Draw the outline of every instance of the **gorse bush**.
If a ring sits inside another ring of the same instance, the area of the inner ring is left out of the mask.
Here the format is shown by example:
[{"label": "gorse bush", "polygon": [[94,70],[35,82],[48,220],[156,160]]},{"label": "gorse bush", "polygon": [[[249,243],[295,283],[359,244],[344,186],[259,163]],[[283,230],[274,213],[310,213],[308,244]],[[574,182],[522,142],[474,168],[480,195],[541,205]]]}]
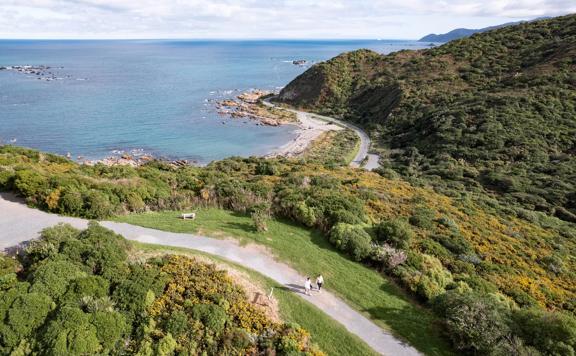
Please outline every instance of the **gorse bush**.
[{"label": "gorse bush", "polygon": [[280,353],[286,348],[287,336],[294,341],[289,350],[296,354],[322,355],[320,351],[309,343],[309,334],[296,325],[289,325],[271,321],[264,312],[248,302],[243,290],[234,284],[224,271],[218,270],[213,266],[180,256],[167,256],[139,264],[129,262],[128,257],[131,247],[122,237],[91,222],[87,230],[79,231],[67,225],[60,225],[43,231],[40,239],[32,242],[18,261],[7,257],[0,257],[0,275],[2,283],[0,290],[0,354],[100,355],[113,354],[198,354],[217,355],[221,354]]}]

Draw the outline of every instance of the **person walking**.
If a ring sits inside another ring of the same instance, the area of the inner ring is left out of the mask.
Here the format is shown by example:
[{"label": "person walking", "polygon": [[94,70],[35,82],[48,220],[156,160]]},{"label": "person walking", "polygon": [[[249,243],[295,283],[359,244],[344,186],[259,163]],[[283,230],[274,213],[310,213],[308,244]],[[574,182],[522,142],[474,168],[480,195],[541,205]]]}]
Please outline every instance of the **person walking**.
[{"label": "person walking", "polygon": [[316,281],[316,285],[317,285],[318,292],[320,292],[323,284],[324,282],[323,276],[321,274],[317,277]]},{"label": "person walking", "polygon": [[305,294],[307,295],[311,295],[310,290],[311,292],[311,282],[310,277],[307,277],[304,287],[305,287]]}]

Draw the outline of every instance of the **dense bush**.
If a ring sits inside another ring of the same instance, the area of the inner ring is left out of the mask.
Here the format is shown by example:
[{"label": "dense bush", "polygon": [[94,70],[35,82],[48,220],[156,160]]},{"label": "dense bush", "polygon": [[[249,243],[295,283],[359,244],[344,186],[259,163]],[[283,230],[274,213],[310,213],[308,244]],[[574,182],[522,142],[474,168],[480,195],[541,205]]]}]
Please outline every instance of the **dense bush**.
[{"label": "dense bush", "polygon": [[371,248],[371,236],[366,232],[364,227],[360,225],[352,225],[344,223],[338,223],[331,230],[329,239],[337,248],[350,254],[356,261],[360,261],[369,255]]},{"label": "dense bush", "polygon": [[375,226],[376,239],[381,242],[385,242],[395,247],[402,249],[409,249],[411,241],[414,237],[414,233],[410,227],[405,221],[400,219],[395,219],[397,220],[384,221]]},{"label": "dense bush", "polygon": [[483,295],[466,292],[451,291],[437,298],[434,302],[434,307],[437,312],[444,317],[447,335],[452,339],[456,347],[461,350],[484,354],[553,355],[571,355],[575,354],[576,334],[576,318],[567,314],[555,312],[548,312],[538,309],[510,309],[508,305],[493,295]]},{"label": "dense bush", "polygon": [[518,310],[513,313],[513,326],[514,332],[522,337],[526,344],[532,346],[547,355],[576,355],[576,318],[567,314],[547,312],[539,309],[533,309],[531,310]]},{"label": "dense bush", "polygon": [[128,261],[129,246],[123,238],[91,222],[87,230],[79,231],[67,225],[60,225],[43,231],[40,239],[32,242],[20,258],[22,266],[12,258],[0,257],[0,346],[0,354],[100,355],[115,354],[248,354],[281,353],[288,350],[292,353],[322,354],[318,349],[310,345],[308,333],[297,326],[273,322],[257,307],[248,302],[243,290],[234,284],[225,272],[214,267],[185,257],[169,256],[137,264]]},{"label": "dense bush", "polygon": [[500,344],[509,333],[509,328],[507,320],[507,311],[494,300],[487,297],[469,293],[465,294],[461,294],[457,292],[451,292],[443,295],[435,301],[435,308],[439,314],[444,316],[448,335],[452,340],[457,349],[465,351],[470,351],[475,353],[490,354],[497,350]]}]

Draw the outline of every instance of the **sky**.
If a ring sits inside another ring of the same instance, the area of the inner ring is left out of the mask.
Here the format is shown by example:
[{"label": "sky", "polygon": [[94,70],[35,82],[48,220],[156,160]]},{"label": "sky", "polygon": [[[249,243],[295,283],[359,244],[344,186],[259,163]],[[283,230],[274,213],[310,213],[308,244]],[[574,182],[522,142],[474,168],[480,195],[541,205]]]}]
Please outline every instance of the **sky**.
[{"label": "sky", "polygon": [[369,39],[417,39],[428,33],[443,33],[459,27],[478,28],[514,21],[576,13],[576,0],[313,0],[309,1],[301,0],[0,0],[0,38],[9,39],[33,38],[100,39],[132,39],[175,38],[198,39],[350,39],[356,38]]}]

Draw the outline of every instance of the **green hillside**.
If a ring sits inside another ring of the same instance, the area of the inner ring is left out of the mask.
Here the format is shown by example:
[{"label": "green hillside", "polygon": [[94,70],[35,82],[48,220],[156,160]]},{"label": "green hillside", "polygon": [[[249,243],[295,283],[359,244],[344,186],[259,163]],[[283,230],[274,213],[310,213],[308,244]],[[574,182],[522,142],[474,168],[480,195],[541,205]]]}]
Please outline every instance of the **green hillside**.
[{"label": "green hillside", "polygon": [[435,48],[417,51],[401,51],[388,55],[363,50],[347,53],[313,67],[290,83],[280,94],[279,100],[295,106],[355,121],[370,129],[375,141],[375,150],[381,151],[383,167],[393,169],[414,183],[432,184],[440,191],[457,196],[464,190],[493,194],[504,202],[556,216],[567,221],[576,222],[576,14],[552,19],[521,24],[476,35]]}]

